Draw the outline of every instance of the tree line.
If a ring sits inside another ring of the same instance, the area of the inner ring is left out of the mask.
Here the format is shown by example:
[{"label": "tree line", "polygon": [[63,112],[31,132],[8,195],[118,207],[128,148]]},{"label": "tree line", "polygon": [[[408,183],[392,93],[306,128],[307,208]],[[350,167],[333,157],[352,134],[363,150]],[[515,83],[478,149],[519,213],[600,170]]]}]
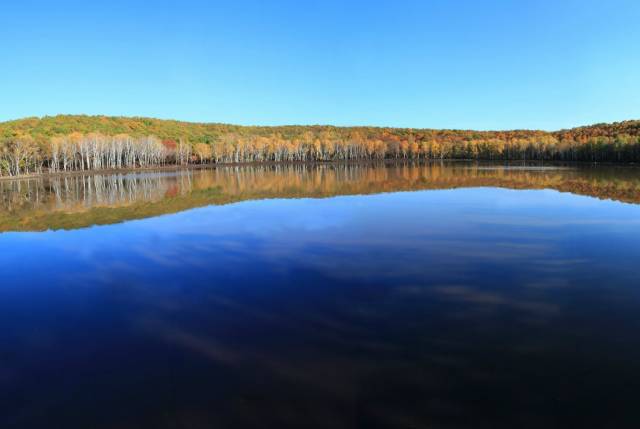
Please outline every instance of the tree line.
[{"label": "tree line", "polygon": [[15,176],[49,172],[90,171],[173,165],[255,162],[291,162],[408,159],[416,160],[457,159],[617,162],[640,162],[640,121],[629,121],[551,132],[522,130],[498,131],[441,130],[362,127],[344,128],[325,126],[245,127],[220,124],[197,124],[153,119],[82,116],[58,116],[26,119],[0,123],[0,176]]}]

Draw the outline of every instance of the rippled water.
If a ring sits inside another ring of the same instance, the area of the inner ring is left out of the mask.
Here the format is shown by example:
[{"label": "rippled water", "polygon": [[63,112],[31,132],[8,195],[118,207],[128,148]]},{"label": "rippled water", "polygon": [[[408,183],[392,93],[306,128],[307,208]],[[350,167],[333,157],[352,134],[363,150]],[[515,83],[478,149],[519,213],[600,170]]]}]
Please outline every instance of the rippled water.
[{"label": "rippled water", "polygon": [[640,423],[640,204],[640,168],[511,166],[455,163],[418,165],[363,165],[236,167],[113,175],[75,176],[0,182],[0,382],[0,428],[418,427],[439,428],[495,428],[638,427]]}]

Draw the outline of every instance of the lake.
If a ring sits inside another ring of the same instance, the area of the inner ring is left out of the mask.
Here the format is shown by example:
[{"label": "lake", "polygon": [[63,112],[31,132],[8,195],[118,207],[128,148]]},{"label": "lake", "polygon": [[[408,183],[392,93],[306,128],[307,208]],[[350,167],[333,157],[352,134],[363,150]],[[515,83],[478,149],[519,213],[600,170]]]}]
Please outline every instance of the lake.
[{"label": "lake", "polygon": [[598,166],[440,162],[423,164],[271,165],[93,175],[56,176],[0,182],[0,428],[261,428],[265,427],[398,428],[640,428],[640,168]]}]

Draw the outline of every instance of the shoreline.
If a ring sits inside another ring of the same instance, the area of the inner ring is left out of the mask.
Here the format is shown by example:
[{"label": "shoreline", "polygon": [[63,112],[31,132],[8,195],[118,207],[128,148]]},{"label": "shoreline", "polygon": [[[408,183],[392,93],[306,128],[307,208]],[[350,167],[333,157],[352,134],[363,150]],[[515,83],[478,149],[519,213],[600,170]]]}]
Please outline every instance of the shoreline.
[{"label": "shoreline", "polygon": [[466,159],[448,159],[394,159],[372,160],[343,160],[321,161],[261,161],[176,165],[178,164],[116,169],[87,170],[56,172],[47,172],[13,176],[0,176],[0,181],[43,179],[61,177],[88,176],[103,174],[130,174],[140,172],[194,170],[212,169],[231,167],[282,166],[289,165],[309,166],[354,165],[383,165],[406,164],[451,163],[463,163],[490,164],[494,165],[501,164],[508,166],[529,165],[534,166],[538,165],[561,166],[602,166],[620,168],[639,168],[640,164],[629,162],[602,162],[568,161],[512,160]]}]

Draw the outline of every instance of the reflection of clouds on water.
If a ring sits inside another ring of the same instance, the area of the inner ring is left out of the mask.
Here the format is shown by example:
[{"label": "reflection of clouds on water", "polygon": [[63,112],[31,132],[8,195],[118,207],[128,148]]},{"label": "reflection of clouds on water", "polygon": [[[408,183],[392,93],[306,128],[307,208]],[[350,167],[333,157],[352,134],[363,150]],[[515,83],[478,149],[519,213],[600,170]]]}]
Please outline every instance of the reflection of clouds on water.
[{"label": "reflection of clouds on water", "polygon": [[518,297],[518,293],[507,296],[503,293],[489,292],[472,287],[452,285],[446,286],[438,286],[431,288],[432,291],[441,295],[447,299],[463,301],[468,303],[482,305],[494,306],[498,307],[503,306],[507,306],[517,310],[529,311],[536,314],[552,316],[558,313],[559,309],[558,305],[537,301],[531,301],[526,298]]},{"label": "reflection of clouds on water", "polygon": [[[623,300],[636,277],[638,225],[623,220],[637,218],[640,208],[593,200],[587,213],[583,209],[583,199],[564,194],[510,191],[488,188],[307,200],[265,200],[205,208],[128,223],[73,231],[0,235],[1,267],[8,281],[0,287],[6,305],[17,296],[29,301],[45,290],[51,323],[39,325],[38,345],[22,344],[64,367],[79,367],[99,386],[118,386],[148,400],[154,413],[160,403],[176,421],[202,424],[219,419],[221,427],[234,422],[244,426],[276,425],[352,427],[355,414],[364,428],[375,420],[393,426],[465,427],[469,421],[490,428],[492,410],[516,410],[504,421],[513,422],[535,419],[548,398],[558,398],[553,388],[558,379],[595,373],[571,367],[579,352],[587,363],[594,344],[605,342],[611,330],[604,326],[602,336],[587,316],[594,306],[602,313],[625,309],[623,305],[597,307],[603,297]],[[15,387],[29,377],[31,361],[17,365],[18,358],[3,359],[21,370],[0,371],[0,381]],[[121,405],[132,397],[113,387],[106,399]],[[603,236],[627,258],[622,259],[599,243]],[[37,314],[5,326],[15,331]],[[622,322],[614,332],[629,343]],[[540,207],[527,202],[530,196],[548,203]],[[39,270],[11,270],[15,266],[39,266]],[[80,409],[82,398],[68,402]],[[533,385],[522,388],[522,379]]]},{"label": "reflection of clouds on water", "polygon": [[508,302],[506,298],[498,294],[480,291],[464,286],[448,285],[450,286],[436,286],[432,288],[432,290],[445,296],[477,304],[488,304],[495,305],[504,304]]},{"label": "reflection of clouds on water", "polygon": [[[436,276],[445,269],[448,276],[464,275],[465,271],[487,263],[493,269],[521,262],[540,273],[559,273],[589,262],[587,258],[565,257],[560,244],[572,239],[565,227],[582,228],[605,223],[608,207],[585,214],[583,218],[565,217],[562,212],[522,210],[509,204],[495,208],[485,192],[515,201],[522,201],[517,192],[493,189],[388,194],[365,197],[343,197],[327,200],[280,200],[260,201],[197,209],[182,213],[106,227],[96,227],[78,231],[4,235],[0,237],[7,245],[14,241],[25,247],[36,245],[45,252],[59,252],[77,263],[96,264],[92,273],[134,272],[143,264],[151,264],[149,269],[175,270],[179,268],[208,270],[224,264],[237,270],[255,258],[281,269],[297,265],[324,272],[336,277],[368,279],[406,277],[425,275]],[[612,214],[608,224],[626,225]],[[570,208],[573,201],[583,199],[571,196],[563,206]],[[589,223],[585,217],[601,217],[598,224]],[[621,211],[620,218],[631,218],[632,214]]]}]

